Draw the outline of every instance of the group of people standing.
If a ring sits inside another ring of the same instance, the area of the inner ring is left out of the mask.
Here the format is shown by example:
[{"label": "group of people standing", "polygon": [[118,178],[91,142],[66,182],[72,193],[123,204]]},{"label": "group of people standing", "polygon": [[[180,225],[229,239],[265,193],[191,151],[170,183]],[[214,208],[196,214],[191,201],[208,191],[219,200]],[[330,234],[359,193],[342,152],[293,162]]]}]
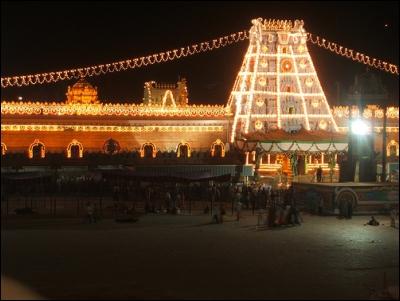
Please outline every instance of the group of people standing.
[{"label": "group of people standing", "polygon": [[282,192],[283,198],[272,198],[267,207],[267,223],[268,227],[272,227],[284,225],[301,225],[302,219],[299,211],[297,208],[293,193],[292,186],[291,188]]},{"label": "group of people standing", "polygon": [[[281,225],[286,225],[290,224],[295,225],[300,225],[302,219],[296,206],[293,194],[293,190],[291,188],[287,190],[274,190],[269,187],[247,187],[245,191],[238,189],[235,192],[232,210],[235,210],[235,219],[238,223],[242,216],[242,208],[250,209],[249,207],[250,203],[253,214],[255,210],[267,210],[267,223],[269,227],[273,227]],[[212,218],[212,222],[219,223],[223,223],[223,217],[226,213],[223,201],[213,207]],[[208,213],[208,205],[204,213]]]}]

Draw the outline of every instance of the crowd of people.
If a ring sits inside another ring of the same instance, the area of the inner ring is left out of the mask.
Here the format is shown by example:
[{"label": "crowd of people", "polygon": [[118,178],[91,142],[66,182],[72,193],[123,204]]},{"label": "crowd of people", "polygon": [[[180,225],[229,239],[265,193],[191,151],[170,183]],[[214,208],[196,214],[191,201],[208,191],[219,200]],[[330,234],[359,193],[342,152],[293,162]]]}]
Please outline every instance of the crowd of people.
[{"label": "crowd of people", "polygon": [[[302,221],[300,214],[295,201],[292,188],[285,190],[280,189],[276,190],[267,185],[260,185],[262,186],[236,187],[232,197],[233,197],[232,202],[232,215],[235,215],[235,219],[238,223],[242,216],[242,209],[251,209],[253,216],[255,211],[267,213],[266,224],[270,227],[274,227],[284,225],[300,225]],[[226,212],[224,201],[214,205],[212,213],[212,222],[217,223],[223,223]],[[210,211],[208,205],[203,212],[207,214]]]},{"label": "crowd of people", "polygon": [[[104,178],[93,175],[67,177],[61,176],[54,179],[49,178],[32,180],[31,185],[16,185],[21,188],[15,192],[22,196],[24,192],[31,196],[35,191],[39,194],[53,195],[51,193],[59,194],[68,198],[67,192],[77,196],[74,200],[87,196],[92,197],[92,202],[86,205],[87,223],[96,223],[98,215],[96,205],[100,204],[97,200],[113,199],[114,205],[113,209],[116,214],[131,215],[142,211],[146,214],[171,214],[192,213],[193,208],[211,216],[214,223],[224,223],[224,217],[228,212],[239,222],[244,210],[251,211],[253,216],[264,210],[268,226],[272,227],[280,225],[295,224],[301,224],[301,219],[294,195],[292,187],[282,186],[289,189],[275,189],[271,185],[259,183],[246,186],[242,183],[224,182],[190,182],[144,181],[125,178]],[[306,205],[306,209],[315,214],[324,215],[324,202],[322,198],[315,197],[301,202],[300,206]],[[351,202],[342,202],[337,204],[339,218],[351,218],[353,214],[353,207]],[[7,193],[2,190],[2,197],[11,192],[8,188]],[[321,180],[321,172],[317,172],[317,180]],[[102,210],[101,201],[99,209]]]}]

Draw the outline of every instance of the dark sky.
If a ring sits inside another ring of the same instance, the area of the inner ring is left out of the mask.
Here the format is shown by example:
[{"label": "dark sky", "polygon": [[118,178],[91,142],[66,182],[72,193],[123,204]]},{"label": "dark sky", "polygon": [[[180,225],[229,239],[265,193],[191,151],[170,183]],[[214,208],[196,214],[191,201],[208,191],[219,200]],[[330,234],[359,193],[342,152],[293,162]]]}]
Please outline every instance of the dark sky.
[{"label": "dark sky", "polygon": [[[131,58],[180,47],[214,38],[242,30],[249,30],[252,18],[304,19],[306,31],[320,35],[345,46],[398,65],[399,61],[398,17],[399,5],[397,1],[323,2],[284,1],[274,2],[204,2],[56,2],[24,2],[6,1],[1,3],[1,77],[54,71],[105,63]],[[179,75],[188,79],[189,98],[191,103],[225,104],[248,45],[247,40],[235,45],[175,61],[133,70],[90,78],[89,81],[98,87],[100,99],[116,102],[134,101],[139,103],[143,94],[143,83],[150,80],[175,83]],[[351,85],[355,74],[364,72],[365,66],[312,45],[308,45],[321,82],[331,104],[335,102],[335,82],[339,81],[346,86]],[[2,99],[16,99],[21,95],[25,100],[64,101],[67,87],[75,81],[64,81],[56,83],[22,88],[2,88]],[[398,102],[398,77],[379,71],[375,71],[389,89],[392,104]]]}]

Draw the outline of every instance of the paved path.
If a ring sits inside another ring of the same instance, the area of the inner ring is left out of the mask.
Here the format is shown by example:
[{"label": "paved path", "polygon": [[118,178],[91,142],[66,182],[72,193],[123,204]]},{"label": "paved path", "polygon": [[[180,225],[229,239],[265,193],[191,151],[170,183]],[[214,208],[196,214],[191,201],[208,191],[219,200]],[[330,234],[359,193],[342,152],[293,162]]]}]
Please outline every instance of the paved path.
[{"label": "paved path", "polygon": [[[96,224],[81,224],[78,219],[50,220],[46,219],[2,222],[1,270],[3,275],[48,298],[61,299],[94,299],[177,298],[280,299],[284,298],[297,299],[364,299],[370,297],[372,290],[382,291],[385,273],[387,287],[399,282],[399,229],[389,228],[389,217],[377,217],[384,225],[376,227],[364,225],[368,217],[357,216],[350,220],[339,220],[334,217],[320,217],[305,215],[303,226],[255,231],[257,216],[247,216],[238,224],[228,216],[225,224],[209,224],[210,216],[144,216],[135,224],[118,224],[111,220],[103,220]],[[7,290],[2,281],[2,291]]]}]

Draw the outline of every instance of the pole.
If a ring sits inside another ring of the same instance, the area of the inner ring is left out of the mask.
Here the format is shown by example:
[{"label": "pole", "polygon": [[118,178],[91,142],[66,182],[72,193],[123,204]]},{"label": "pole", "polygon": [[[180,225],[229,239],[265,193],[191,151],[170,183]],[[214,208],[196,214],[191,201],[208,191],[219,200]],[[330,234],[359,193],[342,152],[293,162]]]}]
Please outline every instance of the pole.
[{"label": "pole", "polygon": [[386,136],[387,118],[386,114],[387,112],[387,107],[385,104],[384,111],[383,121],[382,144],[382,169],[381,182],[386,182],[386,172],[387,174],[386,167],[387,158],[386,147]]}]

